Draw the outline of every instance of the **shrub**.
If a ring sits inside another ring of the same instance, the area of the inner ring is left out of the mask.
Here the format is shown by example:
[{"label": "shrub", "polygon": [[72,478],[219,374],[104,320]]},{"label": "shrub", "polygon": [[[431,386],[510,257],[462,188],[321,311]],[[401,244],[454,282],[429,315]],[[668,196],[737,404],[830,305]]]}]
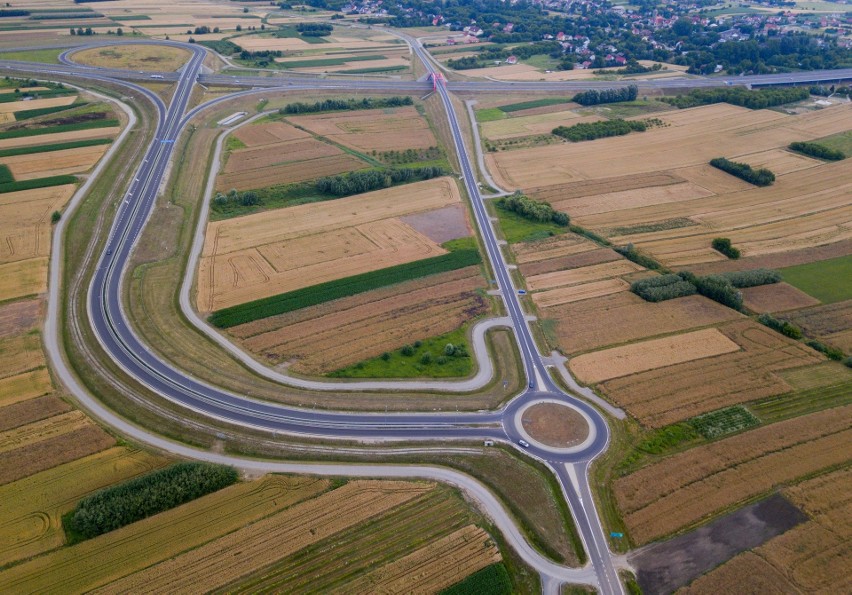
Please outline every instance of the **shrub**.
[{"label": "shrub", "polygon": [[740,256],[740,251],[731,245],[731,240],[727,238],[716,238],[712,240],[711,245],[713,249],[721,253],[731,259],[738,259]]},{"label": "shrub", "polygon": [[424,365],[428,365],[432,363],[432,355],[430,352],[426,352],[424,353],[423,353],[420,359],[420,363]]},{"label": "shrub", "polygon": [[453,344],[449,343],[445,346],[444,351],[444,355],[449,356],[453,356],[456,350],[455,346]]},{"label": "shrub", "polygon": [[699,294],[731,308],[738,310],[742,308],[743,299],[741,293],[725,277],[718,275],[711,275],[703,277],[696,277],[694,282]]},{"label": "shrub", "polygon": [[845,159],[846,155],[841,151],[824,146],[817,143],[807,142],[794,142],[789,145],[789,149],[803,154],[825,160],[836,161]]},{"label": "shrub", "polygon": [[852,368],[852,356],[848,356],[844,359],[843,360],[843,364],[847,367]]},{"label": "shrub", "polygon": [[414,355],[414,348],[411,344],[407,344],[402,347],[400,351],[403,356],[410,357]]},{"label": "shrub", "polygon": [[55,224],[59,222],[61,218],[61,214],[60,211],[56,210],[52,213],[51,217],[51,221],[54,225]]},{"label": "shrub", "polygon": [[775,176],[771,171],[765,168],[754,170],[750,165],[743,163],[731,161],[722,157],[711,159],[710,165],[746,181],[757,186],[770,186],[775,180]]},{"label": "shrub", "polygon": [[661,264],[651,257],[636,250],[632,243],[626,246],[613,248],[617,252],[629,260],[646,268],[654,270],[663,270],[664,268]]},{"label": "shrub", "polygon": [[526,219],[544,223],[554,223],[561,226],[568,226],[570,222],[568,215],[559,211],[555,211],[549,203],[545,201],[537,201],[517,192],[508,197],[504,197],[497,200],[497,206],[502,209],[512,212]]},{"label": "shrub", "polygon": [[636,281],[631,286],[631,291],[643,299],[650,302],[658,302],[676,298],[695,294],[697,290],[693,284],[676,274],[667,274]]},{"label": "shrub", "polygon": [[806,344],[817,351],[824,354],[830,359],[835,361],[839,361],[843,359],[844,353],[838,349],[824,344],[816,340],[808,340]]},{"label": "shrub", "polygon": [[633,131],[640,132],[644,132],[647,128],[646,123],[639,121],[628,121],[621,119],[615,119],[589,123],[581,123],[570,126],[558,126],[552,130],[552,134],[559,136],[573,142],[578,142],[592,140],[607,137],[625,135]]},{"label": "shrub", "polygon": [[174,465],[100,491],[80,501],[69,518],[70,528],[76,534],[86,539],[105,533],[203,496],[235,483],[238,479],[237,471],[230,467],[194,462],[187,462]]},{"label": "shrub", "polygon": [[720,274],[725,278],[735,287],[740,288],[744,288],[777,283],[782,280],[781,274],[777,271],[770,269],[764,269],[762,268],[743,271],[733,271]]},{"label": "shrub", "polygon": [[776,318],[767,312],[758,316],[758,322],[790,338],[798,340],[802,338],[802,332],[800,328],[788,322]]}]

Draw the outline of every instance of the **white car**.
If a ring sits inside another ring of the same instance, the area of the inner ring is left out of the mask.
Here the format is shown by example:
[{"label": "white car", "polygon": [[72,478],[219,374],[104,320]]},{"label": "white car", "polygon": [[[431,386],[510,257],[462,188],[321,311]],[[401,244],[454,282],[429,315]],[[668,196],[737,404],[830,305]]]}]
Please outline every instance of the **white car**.
[{"label": "white car", "polygon": [[518,442],[519,445],[525,448],[529,448],[530,446],[530,444],[526,441],[522,439],[518,440]]}]

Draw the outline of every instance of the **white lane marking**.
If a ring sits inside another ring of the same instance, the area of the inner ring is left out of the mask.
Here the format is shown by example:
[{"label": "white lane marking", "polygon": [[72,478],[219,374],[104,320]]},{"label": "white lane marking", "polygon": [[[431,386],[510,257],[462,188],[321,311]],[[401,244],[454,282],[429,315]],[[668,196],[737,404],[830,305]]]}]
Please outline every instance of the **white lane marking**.
[{"label": "white lane marking", "polygon": [[570,480],[574,489],[577,494],[580,501],[582,504],[582,495],[580,491],[579,483],[574,464],[566,463],[565,466]]}]

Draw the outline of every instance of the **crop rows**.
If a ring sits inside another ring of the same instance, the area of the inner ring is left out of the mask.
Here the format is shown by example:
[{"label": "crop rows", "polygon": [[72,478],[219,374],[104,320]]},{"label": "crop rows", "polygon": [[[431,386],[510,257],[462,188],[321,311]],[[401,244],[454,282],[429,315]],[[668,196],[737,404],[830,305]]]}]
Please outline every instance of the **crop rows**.
[{"label": "crop rows", "polygon": [[822,386],[800,391],[793,392],[783,395],[762,400],[749,407],[767,424],[833,407],[839,407],[852,404],[852,381],[848,381],[829,386]]},{"label": "crop rows", "polygon": [[0,158],[22,155],[36,154],[78,148],[108,144],[112,143],[112,140],[108,138],[101,138],[99,139],[93,139],[73,141],[41,145],[29,146],[6,149],[0,149]]},{"label": "crop rows", "polygon": [[21,191],[63,185],[77,183],[77,178],[72,175],[60,175],[28,180],[16,181],[12,181],[4,183],[0,183],[0,194],[4,193]]},{"label": "crop rows", "polygon": [[69,105],[49,107],[35,109],[16,111],[14,112],[15,118],[18,121],[42,116],[63,111],[68,109],[80,107],[80,104],[69,104]]},{"label": "crop rows", "polygon": [[68,124],[63,124],[41,128],[33,129],[25,129],[7,130],[0,133],[0,140],[66,132],[77,131],[91,129],[116,127],[120,126],[120,122],[116,119],[104,119],[102,120],[94,120]]},{"label": "crop rows", "polygon": [[461,249],[443,255],[352,276],[237,305],[214,312],[208,319],[210,323],[220,328],[227,328],[318,304],[429,275],[455,270],[480,263],[482,259],[476,249]]}]

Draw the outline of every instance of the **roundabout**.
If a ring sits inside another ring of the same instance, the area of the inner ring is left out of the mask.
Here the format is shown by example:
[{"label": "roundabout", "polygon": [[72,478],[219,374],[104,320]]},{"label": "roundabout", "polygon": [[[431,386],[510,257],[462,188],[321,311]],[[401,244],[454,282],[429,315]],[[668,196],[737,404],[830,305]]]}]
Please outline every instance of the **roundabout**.
[{"label": "roundabout", "polygon": [[554,399],[542,399],[528,402],[514,413],[514,424],[520,434],[525,440],[539,449],[557,454],[568,454],[585,451],[595,440],[598,435],[595,426],[588,414],[567,402]]}]

